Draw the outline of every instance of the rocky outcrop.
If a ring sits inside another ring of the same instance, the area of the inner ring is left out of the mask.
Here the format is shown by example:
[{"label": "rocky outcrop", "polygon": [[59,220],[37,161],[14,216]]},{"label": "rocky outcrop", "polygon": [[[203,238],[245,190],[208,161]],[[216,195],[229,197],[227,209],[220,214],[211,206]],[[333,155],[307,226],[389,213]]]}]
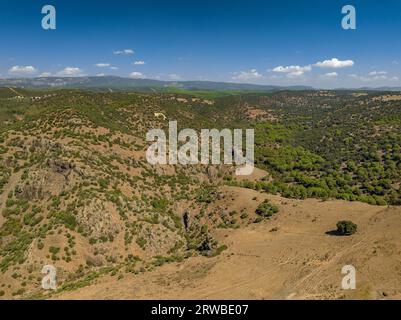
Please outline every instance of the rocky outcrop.
[{"label": "rocky outcrop", "polygon": [[89,234],[94,238],[100,238],[104,237],[108,238],[113,237],[119,232],[121,222],[118,214],[116,210],[112,204],[105,202],[100,199],[93,199],[81,210],[79,212],[76,217],[78,224]]}]

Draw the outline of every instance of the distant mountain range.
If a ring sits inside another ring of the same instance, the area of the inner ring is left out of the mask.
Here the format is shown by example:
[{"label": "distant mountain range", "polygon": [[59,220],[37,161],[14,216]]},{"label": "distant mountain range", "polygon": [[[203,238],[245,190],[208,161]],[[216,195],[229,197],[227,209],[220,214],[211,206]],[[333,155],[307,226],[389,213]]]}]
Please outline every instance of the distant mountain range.
[{"label": "distant mountain range", "polygon": [[137,90],[141,91],[154,90],[158,91],[169,88],[173,88],[185,90],[216,90],[220,91],[229,90],[273,91],[276,90],[313,90],[313,87],[307,86],[291,86],[285,87],[269,85],[263,85],[236,83],[204,81],[163,81],[147,79],[137,79],[109,76],[102,77],[51,77],[29,78],[0,79],[0,87],[10,86],[24,88],[65,88],[118,90]]},{"label": "distant mountain range", "polygon": [[360,87],[362,88],[348,89],[344,89],[346,88],[340,89],[336,89],[339,90],[350,90],[367,91],[390,91],[394,92],[401,91],[401,87]]},{"label": "distant mountain range", "polygon": [[[164,91],[173,89],[180,90],[190,90],[194,91],[199,90],[226,91],[226,90],[263,91],[294,90],[321,90],[310,86],[303,86],[299,85],[291,86],[260,85],[256,84],[223,82],[203,81],[164,81],[148,79],[136,79],[112,76],[94,76],[90,77],[48,77],[26,78],[14,78],[0,79],[0,87],[38,88],[68,88],[117,91]],[[372,91],[401,91],[401,87],[381,87],[377,88],[367,87],[361,88],[338,88],[333,90],[349,90]]]}]

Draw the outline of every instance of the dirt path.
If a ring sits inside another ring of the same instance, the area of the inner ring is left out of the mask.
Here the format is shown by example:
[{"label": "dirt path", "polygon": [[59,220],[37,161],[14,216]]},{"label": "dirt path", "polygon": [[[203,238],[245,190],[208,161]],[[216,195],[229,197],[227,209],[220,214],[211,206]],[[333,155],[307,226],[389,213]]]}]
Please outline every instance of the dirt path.
[{"label": "dirt path", "polygon": [[25,96],[21,94],[14,89],[15,88],[8,87],[8,89],[17,95],[18,96],[23,97]]}]

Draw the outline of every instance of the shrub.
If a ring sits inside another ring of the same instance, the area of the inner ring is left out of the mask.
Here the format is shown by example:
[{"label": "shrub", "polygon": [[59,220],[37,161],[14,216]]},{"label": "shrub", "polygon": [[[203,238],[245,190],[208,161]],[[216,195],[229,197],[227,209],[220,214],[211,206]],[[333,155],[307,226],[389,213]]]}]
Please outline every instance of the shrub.
[{"label": "shrub", "polygon": [[40,216],[35,217],[35,213],[28,213],[24,216],[23,220],[25,225],[34,226],[40,222],[44,218]]},{"label": "shrub", "polygon": [[49,248],[49,252],[53,254],[57,254],[60,250],[60,249],[59,247],[55,247],[52,246]]},{"label": "shrub", "polygon": [[266,200],[260,204],[257,208],[255,213],[262,217],[270,217],[276,213],[278,212],[278,208],[270,203],[268,200]]},{"label": "shrub", "polygon": [[142,238],[144,237],[140,237],[136,239],[136,243],[143,249],[144,249],[147,243],[146,239]]},{"label": "shrub", "polygon": [[342,220],[344,221],[339,221],[337,224],[337,230],[338,234],[343,235],[350,235],[354,234],[357,230],[357,225],[350,221]]},{"label": "shrub", "polygon": [[57,223],[63,224],[64,225],[68,228],[72,230],[76,229],[77,223],[75,216],[70,213],[62,212],[55,212],[57,213],[53,213],[53,215],[55,218]]},{"label": "shrub", "polygon": [[263,219],[260,217],[256,217],[253,222],[254,223],[258,223],[262,222]]},{"label": "shrub", "polygon": [[109,181],[106,179],[99,179],[98,184],[99,182],[100,187],[103,189],[107,189],[109,185]]}]

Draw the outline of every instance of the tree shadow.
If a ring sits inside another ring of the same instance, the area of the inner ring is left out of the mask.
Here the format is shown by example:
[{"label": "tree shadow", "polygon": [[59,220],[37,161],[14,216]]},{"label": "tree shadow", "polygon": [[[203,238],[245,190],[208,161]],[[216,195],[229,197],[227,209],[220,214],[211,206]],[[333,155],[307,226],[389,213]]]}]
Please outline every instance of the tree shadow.
[{"label": "tree shadow", "polygon": [[342,234],[339,232],[337,231],[339,230],[333,230],[325,232],[325,234],[330,236],[334,236],[341,237],[348,236],[350,235]]}]

